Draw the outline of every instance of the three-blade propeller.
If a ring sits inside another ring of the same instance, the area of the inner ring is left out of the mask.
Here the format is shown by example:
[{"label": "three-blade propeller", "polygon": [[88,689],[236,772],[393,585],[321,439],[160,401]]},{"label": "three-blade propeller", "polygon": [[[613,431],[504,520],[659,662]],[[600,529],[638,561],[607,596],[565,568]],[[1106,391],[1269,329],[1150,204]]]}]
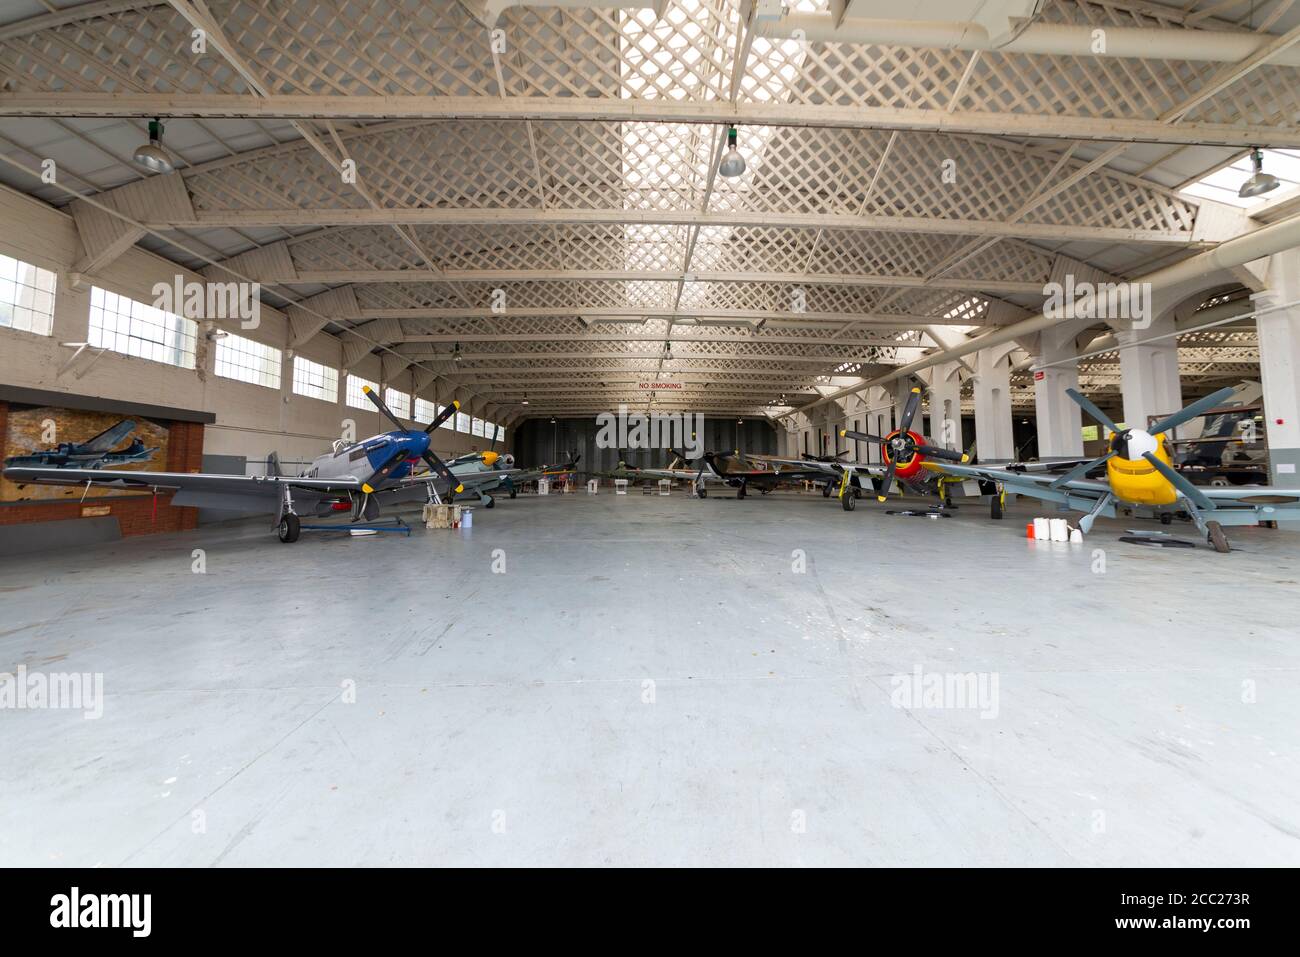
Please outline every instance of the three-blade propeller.
[{"label": "three-blade propeller", "polygon": [[964,463],[969,458],[963,453],[915,441],[910,430],[921,403],[921,389],[914,387],[907,401],[898,429],[887,438],[851,430],[841,430],[840,435],[854,440],[875,442],[881,445],[888,464],[877,499],[881,502],[886,501],[895,476],[898,462],[910,463],[919,453],[923,457]]},{"label": "three-blade propeller", "polygon": [[[456,478],[443,461],[427,447],[421,457],[433,472],[441,478],[455,494],[462,492],[465,488]],[[404,432],[408,431],[374,390],[367,385],[362,387],[362,391],[372,402],[394,425],[397,430]],[[425,428],[425,434],[430,434],[460,409],[460,402],[453,401]],[[366,486],[373,486],[377,477],[381,482],[405,455],[399,455],[396,461],[387,464],[371,479]]]}]

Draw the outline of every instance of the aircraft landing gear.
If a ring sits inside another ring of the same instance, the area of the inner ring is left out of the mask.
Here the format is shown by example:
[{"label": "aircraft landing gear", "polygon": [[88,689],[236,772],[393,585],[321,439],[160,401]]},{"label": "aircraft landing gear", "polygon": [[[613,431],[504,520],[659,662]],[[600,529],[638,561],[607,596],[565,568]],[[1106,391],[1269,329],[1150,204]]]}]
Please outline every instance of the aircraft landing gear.
[{"label": "aircraft landing gear", "polygon": [[737,499],[744,499],[747,493],[745,484],[742,483],[739,487],[737,493]]},{"label": "aircraft landing gear", "polygon": [[299,517],[292,513],[283,515],[277,527],[277,533],[280,543],[293,543],[299,539],[301,528]]},{"label": "aircraft landing gear", "polygon": [[857,494],[857,489],[849,488],[844,490],[841,496],[841,504],[844,511],[852,511],[856,508]]},{"label": "aircraft landing gear", "polygon": [[999,492],[991,497],[990,517],[995,520],[1000,520],[1004,518],[1005,498],[1005,492]]},{"label": "aircraft landing gear", "polygon": [[707,490],[702,484],[696,491],[697,498],[704,499],[707,497]]},{"label": "aircraft landing gear", "polygon": [[485,498],[484,507],[490,509],[494,507],[495,503],[495,499],[490,495]]},{"label": "aircraft landing gear", "polygon": [[514,500],[517,496],[517,489],[512,488],[509,493],[509,498]]},{"label": "aircraft landing gear", "polygon": [[1220,523],[1216,521],[1210,521],[1206,523],[1208,540],[1217,553],[1228,553],[1231,549],[1222,527]]},{"label": "aircraft landing gear", "polygon": [[828,482],[827,484],[823,486],[822,493],[824,497],[829,498],[831,493],[831,486]]},{"label": "aircraft landing gear", "polygon": [[290,487],[286,484],[280,484],[281,501],[280,508],[280,516],[276,526],[277,534],[280,542],[286,544],[296,542],[300,536],[301,528],[300,520],[294,512],[294,504],[292,499]]}]

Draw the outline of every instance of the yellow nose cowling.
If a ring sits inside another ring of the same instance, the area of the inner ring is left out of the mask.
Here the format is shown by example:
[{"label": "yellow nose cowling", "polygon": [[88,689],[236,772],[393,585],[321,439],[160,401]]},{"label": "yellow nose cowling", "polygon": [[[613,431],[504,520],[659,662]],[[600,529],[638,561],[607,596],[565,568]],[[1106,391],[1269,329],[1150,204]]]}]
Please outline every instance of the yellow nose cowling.
[{"label": "yellow nose cowling", "polygon": [[501,453],[498,453],[489,451],[482,453],[482,461],[486,466],[491,467],[496,463]]}]

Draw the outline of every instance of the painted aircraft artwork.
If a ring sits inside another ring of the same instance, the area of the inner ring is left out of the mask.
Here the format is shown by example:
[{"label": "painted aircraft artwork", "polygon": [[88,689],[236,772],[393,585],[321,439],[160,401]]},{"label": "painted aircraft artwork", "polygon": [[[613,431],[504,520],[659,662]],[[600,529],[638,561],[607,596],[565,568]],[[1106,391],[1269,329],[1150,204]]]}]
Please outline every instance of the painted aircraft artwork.
[{"label": "painted aircraft artwork", "polygon": [[144,442],[138,435],[124,448],[114,448],[136,428],[135,420],[126,419],[82,443],[60,443],[52,448],[27,454],[11,456],[4,460],[4,467],[45,467],[61,469],[87,469],[94,470],[146,460],[158,451],[158,447],[146,447]]}]

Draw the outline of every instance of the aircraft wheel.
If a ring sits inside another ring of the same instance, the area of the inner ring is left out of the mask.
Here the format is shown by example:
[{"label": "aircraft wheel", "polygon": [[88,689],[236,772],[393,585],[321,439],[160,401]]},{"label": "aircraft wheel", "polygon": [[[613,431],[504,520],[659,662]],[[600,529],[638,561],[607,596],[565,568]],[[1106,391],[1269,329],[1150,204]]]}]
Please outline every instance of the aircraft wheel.
[{"label": "aircraft wheel", "polygon": [[282,517],[277,529],[278,539],[283,543],[291,543],[295,542],[299,539],[301,528],[301,524],[299,518],[293,514],[287,514]]},{"label": "aircraft wheel", "polygon": [[990,515],[992,519],[997,520],[1003,519],[1004,515],[1003,504],[1001,495],[995,494],[991,499]]},{"label": "aircraft wheel", "polygon": [[697,498],[703,499],[707,497],[707,489],[701,486],[697,491]]},{"label": "aircraft wheel", "polygon": [[737,499],[744,499],[747,494],[746,489],[743,485],[738,488],[737,494]]},{"label": "aircraft wheel", "polygon": [[829,498],[831,493],[831,487],[829,483],[823,486],[822,493],[824,497]]},{"label": "aircraft wheel", "polygon": [[1218,553],[1228,553],[1230,550],[1230,546],[1222,528],[1221,524],[1215,521],[1206,522],[1207,524],[1209,542]]},{"label": "aircraft wheel", "polygon": [[517,496],[517,490],[512,488],[509,493],[510,499],[515,499]]},{"label": "aircraft wheel", "polygon": [[848,511],[854,511],[857,499],[856,490],[850,489],[841,497],[841,502],[843,510]]},{"label": "aircraft wheel", "polygon": [[488,496],[484,506],[489,509],[493,508],[495,504],[495,500],[492,496]]},{"label": "aircraft wheel", "polygon": [[1161,513],[1159,519],[1162,525],[1171,525],[1173,518],[1172,514],[1165,512],[1166,513]]}]

